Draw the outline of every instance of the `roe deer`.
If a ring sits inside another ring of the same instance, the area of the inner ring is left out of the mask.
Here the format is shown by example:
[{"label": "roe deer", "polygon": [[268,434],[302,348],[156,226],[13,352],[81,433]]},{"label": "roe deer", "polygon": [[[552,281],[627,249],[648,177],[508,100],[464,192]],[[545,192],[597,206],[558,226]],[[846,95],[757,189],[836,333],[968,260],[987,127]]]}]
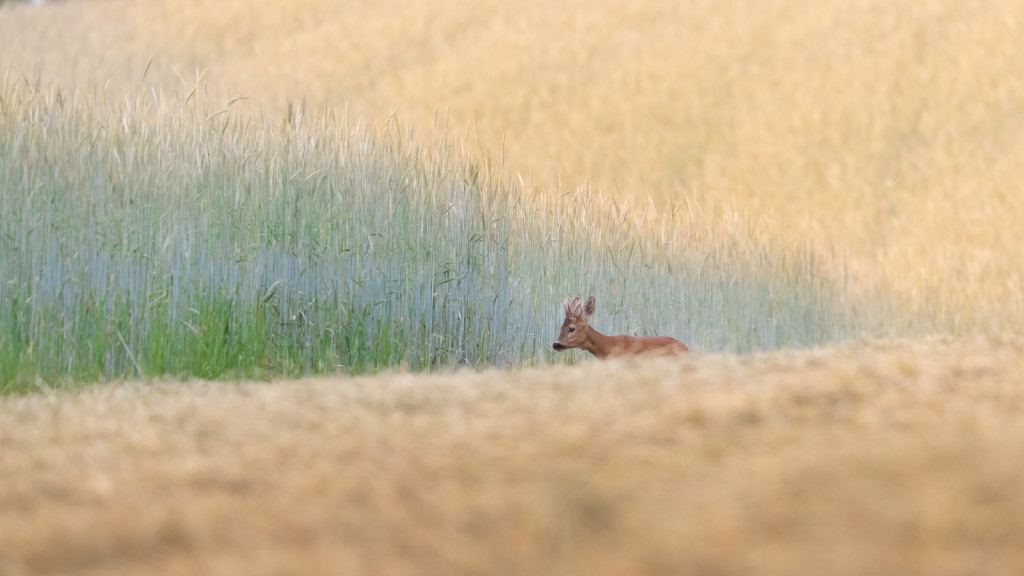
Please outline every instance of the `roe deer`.
[{"label": "roe deer", "polygon": [[555,351],[562,351],[572,348],[579,348],[589,352],[598,358],[638,355],[672,355],[689,352],[688,346],[675,339],[670,337],[634,337],[626,335],[606,336],[589,326],[589,319],[595,311],[596,305],[594,297],[590,297],[581,306],[580,297],[571,300],[567,298],[564,303],[565,318],[556,341],[552,346]]}]

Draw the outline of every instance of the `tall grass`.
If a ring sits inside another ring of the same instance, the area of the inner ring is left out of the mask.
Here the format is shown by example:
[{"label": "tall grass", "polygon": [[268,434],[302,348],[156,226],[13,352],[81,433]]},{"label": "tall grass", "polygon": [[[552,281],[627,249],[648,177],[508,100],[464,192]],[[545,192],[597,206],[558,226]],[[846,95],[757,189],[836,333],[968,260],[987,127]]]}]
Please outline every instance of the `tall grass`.
[{"label": "tall grass", "polygon": [[533,175],[544,195],[587,181],[621,201],[651,196],[681,203],[699,197],[703,205],[735,204],[744,220],[770,214],[772,239],[844,256],[847,284],[863,300],[873,300],[879,286],[902,299],[898,317],[912,316],[935,330],[950,333],[1024,333],[1024,226],[1024,74],[1024,42],[1020,42],[1024,0],[1001,0],[982,10],[971,0],[912,2],[826,0],[810,4],[796,0],[656,2],[563,0],[556,5],[539,0],[515,2],[312,0],[259,4],[242,0],[107,0],[103,2],[55,2],[40,6],[6,2],[0,5],[0,70],[69,86],[134,86],[142,76],[156,87],[181,86],[179,71],[209,68],[215,80],[254,97],[268,114],[282,115],[288,101],[303,98],[316,107],[348,108],[377,126],[396,108],[419,127],[428,127],[437,109],[449,110],[453,127],[471,125],[479,147],[500,152],[510,169]]},{"label": "tall grass", "polygon": [[215,107],[195,90],[166,97],[146,90],[84,93],[36,87],[7,78],[0,89],[0,385],[9,392],[39,383],[169,374],[207,378],[369,371],[401,365],[415,370],[458,365],[515,365],[553,361],[549,345],[560,320],[560,301],[570,293],[598,297],[597,328],[612,332],[673,334],[698,350],[742,350],[812,345],[895,328],[884,297],[863,310],[846,294],[837,259],[771,242],[776,235],[736,213],[690,203],[661,207],[617,203],[582,189],[555,196],[537,194],[478,154],[439,140],[428,145],[394,121],[375,130],[329,112],[269,119],[257,113]]}]

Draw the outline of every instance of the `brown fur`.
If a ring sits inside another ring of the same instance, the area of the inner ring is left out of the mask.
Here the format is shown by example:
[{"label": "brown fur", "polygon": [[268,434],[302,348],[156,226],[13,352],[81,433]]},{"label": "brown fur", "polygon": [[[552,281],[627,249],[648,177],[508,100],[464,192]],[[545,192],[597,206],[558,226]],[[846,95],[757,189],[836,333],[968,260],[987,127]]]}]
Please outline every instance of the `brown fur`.
[{"label": "brown fur", "polygon": [[685,353],[689,351],[686,345],[671,337],[634,337],[626,335],[608,336],[601,333],[589,325],[589,320],[596,308],[595,298],[590,297],[582,306],[578,297],[570,301],[568,298],[564,304],[565,318],[556,341],[552,346],[557,352],[573,348],[578,348],[589,352],[598,358],[646,355],[664,356]]}]

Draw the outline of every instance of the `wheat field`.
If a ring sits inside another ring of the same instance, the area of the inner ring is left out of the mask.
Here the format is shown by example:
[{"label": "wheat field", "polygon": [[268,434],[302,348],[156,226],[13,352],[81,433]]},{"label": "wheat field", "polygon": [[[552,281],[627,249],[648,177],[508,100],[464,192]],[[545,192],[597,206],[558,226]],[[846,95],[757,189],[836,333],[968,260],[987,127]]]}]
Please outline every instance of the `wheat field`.
[{"label": "wheat field", "polygon": [[283,114],[288,106],[342,110],[379,121],[395,113],[428,134],[438,118],[536,185],[540,194],[557,194],[585,182],[621,199],[653,197],[666,202],[701,201],[773,221],[791,243],[845,256],[866,292],[893,291],[934,318],[938,332],[1020,330],[1024,316],[1024,259],[1016,257],[1024,243],[1019,223],[1024,215],[1021,139],[1024,82],[1018,73],[1024,57],[1019,39],[1024,3],[1001,0],[982,9],[964,0],[905,3],[829,0],[808,8],[793,0],[665,2],[489,2],[462,3],[446,0],[427,3],[307,0],[285,4],[252,0],[183,2],[103,0],[32,6],[7,2],[0,23],[0,37],[11,39],[0,54],[0,66],[33,81],[58,81],[70,86],[135,86],[144,75],[152,85],[175,88],[193,84],[198,72],[220,93],[247,96],[265,110]]},{"label": "wheat field", "polygon": [[[0,1],[0,576],[38,574],[1019,574],[1024,572],[1020,410],[1024,409],[1024,137],[1024,2],[765,0],[499,2],[69,0],[42,4]],[[606,363],[550,352],[562,298],[595,294],[602,331],[677,336],[696,352],[676,361]]]},{"label": "wheat field", "polygon": [[264,383],[132,382],[91,387],[79,393],[5,398],[0,405],[0,574],[29,574],[647,574],[1014,575],[1024,570],[1024,472],[1021,468],[1024,346],[1020,340],[985,340],[866,344],[819,350],[740,356],[707,355],[655,363],[588,363],[582,366],[422,375],[401,374]]}]

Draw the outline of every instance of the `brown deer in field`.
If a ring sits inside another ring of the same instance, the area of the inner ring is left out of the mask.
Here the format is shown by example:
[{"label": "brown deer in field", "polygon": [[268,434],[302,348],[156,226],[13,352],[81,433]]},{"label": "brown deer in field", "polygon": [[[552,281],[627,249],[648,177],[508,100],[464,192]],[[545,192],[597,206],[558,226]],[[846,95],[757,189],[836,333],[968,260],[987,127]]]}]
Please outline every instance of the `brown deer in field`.
[{"label": "brown deer in field", "polygon": [[581,305],[580,297],[571,300],[567,298],[563,304],[565,317],[556,342],[552,345],[553,349],[560,352],[572,348],[579,348],[589,352],[598,358],[644,355],[656,355],[660,356],[681,354],[690,351],[686,345],[671,337],[634,337],[626,335],[606,336],[589,326],[589,318],[595,313],[596,305],[594,297],[590,297]]}]

